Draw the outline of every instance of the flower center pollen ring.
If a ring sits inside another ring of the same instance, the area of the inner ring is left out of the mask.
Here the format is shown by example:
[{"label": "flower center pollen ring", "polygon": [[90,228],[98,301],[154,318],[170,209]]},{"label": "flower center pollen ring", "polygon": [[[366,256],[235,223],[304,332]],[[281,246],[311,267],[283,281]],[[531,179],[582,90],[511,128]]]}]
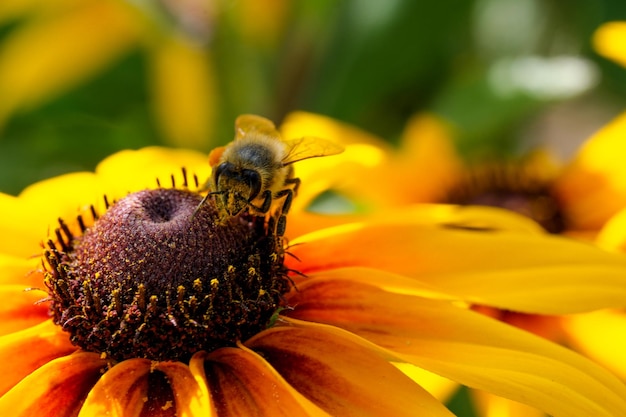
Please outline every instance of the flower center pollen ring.
[{"label": "flower center pollen ring", "polygon": [[192,191],[173,189],[156,189],[133,193],[110,206],[100,218],[92,207],[93,224],[87,228],[82,216],[77,217],[80,233],[73,233],[65,222],[60,219],[55,240],[49,240],[45,246],[46,283],[51,301],[51,313],[54,322],[70,333],[72,343],[85,350],[101,353],[115,360],[142,357],[154,360],[188,360],[197,350],[211,351],[247,339],[267,327],[275,313],[284,306],[284,294],[291,288],[285,265],[282,240],[264,227],[264,218],[247,215],[223,219],[212,202],[205,204],[193,215],[202,197]]}]

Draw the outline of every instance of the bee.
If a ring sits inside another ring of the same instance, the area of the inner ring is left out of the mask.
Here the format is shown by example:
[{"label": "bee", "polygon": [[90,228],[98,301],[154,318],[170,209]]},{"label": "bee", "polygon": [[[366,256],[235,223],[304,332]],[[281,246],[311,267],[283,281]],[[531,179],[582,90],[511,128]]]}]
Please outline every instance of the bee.
[{"label": "bee", "polygon": [[246,211],[253,215],[260,216],[270,215],[270,219],[277,215],[275,226],[277,235],[283,236],[286,226],[286,216],[300,185],[300,179],[294,176],[293,163],[310,158],[334,155],[343,152],[343,147],[327,140],[314,137],[306,137],[290,140],[283,139],[272,121],[259,116],[246,114],[238,117],[235,123],[235,139],[227,145],[214,149],[209,155],[209,163],[212,168],[211,176],[199,191],[209,191],[200,203],[196,211],[203,205],[210,196],[215,196],[218,208],[223,216],[235,216]]}]

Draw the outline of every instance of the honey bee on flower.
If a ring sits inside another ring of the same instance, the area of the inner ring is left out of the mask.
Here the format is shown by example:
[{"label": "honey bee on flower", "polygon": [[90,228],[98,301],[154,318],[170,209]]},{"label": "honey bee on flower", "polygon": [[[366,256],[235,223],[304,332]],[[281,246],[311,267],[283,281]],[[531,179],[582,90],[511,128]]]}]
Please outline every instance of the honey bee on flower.
[{"label": "honey bee on flower", "polygon": [[283,139],[272,121],[262,117],[247,114],[237,117],[235,124],[235,139],[225,146],[214,149],[209,156],[209,162],[212,168],[211,176],[199,191],[209,191],[197,208],[202,206],[210,196],[216,196],[217,205],[224,218],[235,216],[247,210],[251,215],[264,216],[268,214],[276,223],[276,232],[279,236],[284,234],[286,226],[286,215],[290,208],[293,197],[297,194],[301,180],[294,175],[293,163],[310,158],[334,155],[343,152],[343,147],[327,140],[308,136],[287,140]]}]

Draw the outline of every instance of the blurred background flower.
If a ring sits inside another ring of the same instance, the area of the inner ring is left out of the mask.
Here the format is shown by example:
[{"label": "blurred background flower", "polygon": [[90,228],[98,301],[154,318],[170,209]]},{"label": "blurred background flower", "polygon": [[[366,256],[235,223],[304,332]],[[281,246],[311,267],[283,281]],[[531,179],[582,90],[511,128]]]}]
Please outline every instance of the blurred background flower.
[{"label": "blurred background flower", "polygon": [[579,143],[623,108],[626,73],[592,51],[592,33],[604,22],[626,18],[626,6],[620,0],[574,1],[564,5],[555,0],[447,0],[439,2],[352,0],[341,1],[227,0],[144,1],[138,0],[13,0],[0,6],[0,191],[16,194],[29,183],[65,172],[94,168],[97,161],[119,149],[136,148],[153,144],[188,147],[206,151],[231,139],[233,118],[244,111],[261,114],[280,124],[285,115],[296,109],[323,114],[355,125],[395,143],[412,114],[430,111],[458,128],[457,146],[463,157],[517,154],[539,143],[552,145],[569,157]]}]

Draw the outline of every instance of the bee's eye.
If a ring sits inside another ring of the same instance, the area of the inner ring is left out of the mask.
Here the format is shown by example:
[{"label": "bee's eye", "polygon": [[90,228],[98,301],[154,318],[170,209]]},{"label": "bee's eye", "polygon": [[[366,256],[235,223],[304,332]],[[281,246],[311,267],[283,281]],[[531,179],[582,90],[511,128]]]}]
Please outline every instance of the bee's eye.
[{"label": "bee's eye", "polygon": [[250,201],[257,197],[261,191],[262,185],[262,180],[260,175],[257,171],[253,170],[246,169],[242,171],[242,176],[243,180],[247,183],[250,188],[250,192],[249,201]]},{"label": "bee's eye", "polygon": [[217,167],[213,176],[214,180],[216,187],[219,183],[219,179],[222,174],[227,171],[230,171],[231,169],[232,164],[228,162],[224,162],[217,166]]}]

